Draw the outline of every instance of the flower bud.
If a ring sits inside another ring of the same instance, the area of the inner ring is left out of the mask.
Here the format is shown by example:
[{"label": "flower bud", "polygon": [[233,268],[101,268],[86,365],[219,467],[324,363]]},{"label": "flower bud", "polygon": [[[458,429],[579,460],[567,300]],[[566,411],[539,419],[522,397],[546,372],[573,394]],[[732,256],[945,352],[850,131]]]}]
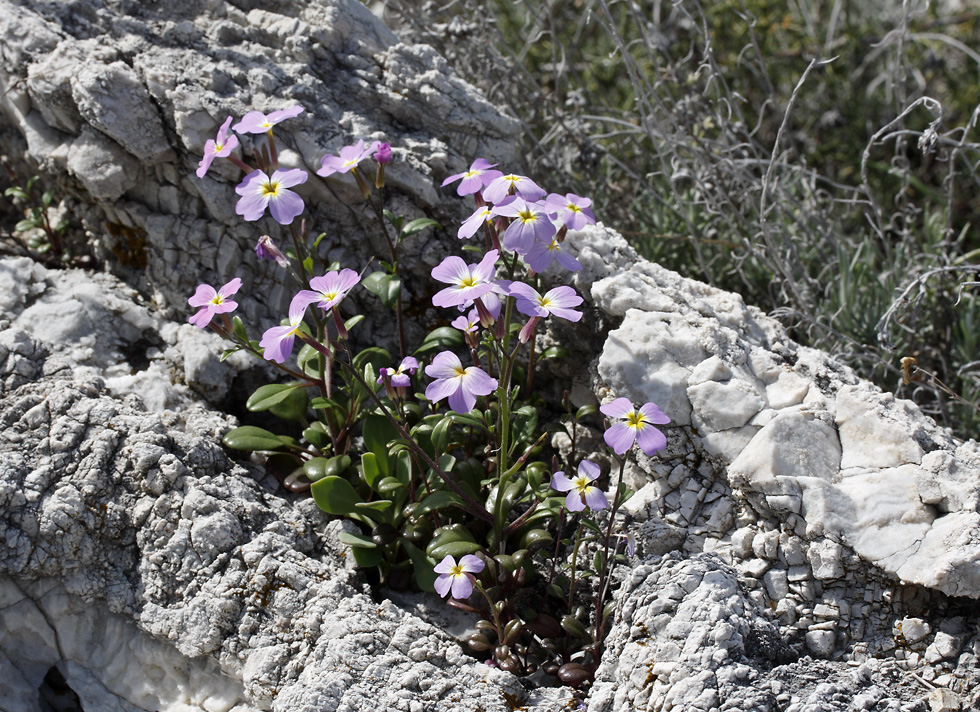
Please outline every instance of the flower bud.
[{"label": "flower bud", "polygon": [[288,264],[288,259],[280,249],[276,246],[271,237],[267,235],[263,235],[258,240],[255,247],[255,253],[259,259],[268,260],[275,260],[281,267],[285,268]]}]

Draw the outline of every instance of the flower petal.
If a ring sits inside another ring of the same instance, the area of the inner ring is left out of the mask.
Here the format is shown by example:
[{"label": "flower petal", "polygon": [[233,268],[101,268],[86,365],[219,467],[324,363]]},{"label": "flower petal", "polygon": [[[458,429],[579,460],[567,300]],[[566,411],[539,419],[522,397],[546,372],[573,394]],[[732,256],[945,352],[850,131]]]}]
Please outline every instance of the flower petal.
[{"label": "flower petal", "polygon": [[637,438],[637,443],[641,449],[646,455],[651,456],[657,452],[666,448],[667,443],[666,438],[660,430],[650,424],[645,424],[638,429]]},{"label": "flower petal", "polygon": [[618,456],[628,451],[633,444],[635,439],[635,431],[621,422],[617,422],[604,432],[604,440],[608,446],[612,448]]},{"label": "flower petal", "polygon": [[621,397],[607,404],[600,406],[599,410],[605,415],[615,418],[621,418],[626,417],[629,413],[633,411],[633,405],[628,399]]}]

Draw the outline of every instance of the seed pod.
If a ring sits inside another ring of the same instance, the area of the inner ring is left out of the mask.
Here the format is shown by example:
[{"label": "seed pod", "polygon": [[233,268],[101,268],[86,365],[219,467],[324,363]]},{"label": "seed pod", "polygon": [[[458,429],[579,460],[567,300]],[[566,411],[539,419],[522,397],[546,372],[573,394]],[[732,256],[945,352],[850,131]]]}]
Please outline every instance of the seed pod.
[{"label": "seed pod", "polygon": [[501,670],[515,674],[521,674],[521,665],[519,659],[515,656],[511,656],[498,662],[498,666]]},{"label": "seed pod", "polygon": [[480,634],[472,634],[466,638],[467,645],[475,651],[484,651],[489,650],[493,647],[484,635]]},{"label": "seed pod", "polygon": [[550,675],[556,675],[561,667],[558,664],[553,662],[545,663],[541,668],[544,673]]},{"label": "seed pod", "polygon": [[384,546],[395,540],[398,536],[397,530],[389,524],[385,523],[378,525],[372,529],[371,534],[372,541],[379,546]]},{"label": "seed pod", "polygon": [[591,680],[591,673],[580,664],[572,662],[564,664],[558,669],[557,674],[558,678],[563,682],[573,687],[578,687]]}]

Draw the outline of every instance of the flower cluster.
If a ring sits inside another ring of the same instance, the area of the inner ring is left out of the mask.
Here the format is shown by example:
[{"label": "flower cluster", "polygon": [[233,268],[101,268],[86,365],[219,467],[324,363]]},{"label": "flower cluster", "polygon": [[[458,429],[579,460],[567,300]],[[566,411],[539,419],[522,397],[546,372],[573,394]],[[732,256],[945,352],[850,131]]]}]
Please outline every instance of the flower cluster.
[{"label": "flower cluster", "polygon": [[[376,567],[384,584],[414,570],[414,583],[487,620],[469,643],[505,670],[529,673],[549,659],[545,674],[584,681],[599,663],[613,561],[622,561],[617,538],[625,540],[628,555],[635,553],[635,538],[615,524],[620,506],[631,494],[622,481],[627,454],[635,445],[648,456],[666,447],[666,438],[656,426],[670,421],[653,402],[638,407],[621,397],[597,409],[612,421],[603,436],[620,466],[618,481],[603,478],[599,463],[576,457],[573,420],[571,454],[563,453],[575,475],[536,460],[554,423],[538,425],[540,395],[532,385],[537,361],[569,354],[555,345],[538,353],[536,331],[545,320],[582,321],[584,299],[570,286],[551,283],[541,275],[555,265],[570,273],[583,268],[565,246],[566,234],[595,222],[589,198],[547,192],[527,176],[504,172],[482,157],[442,183],[475,203],[475,210],[457,229],[458,238],[484,237],[475,259],[449,255],[433,268],[432,306],[453,312],[412,352],[403,330],[403,294],[419,295],[419,290],[405,290],[398,267],[400,242],[435,223],[425,217],[408,222],[383,207],[385,172],[393,157],[390,144],[360,140],[322,158],[317,177],[355,182],[377,221],[390,253],[363,273],[325,260],[335,250],[306,235],[305,203],[298,190],[310,177],[303,169],[279,167],[273,128],[304,111],[296,105],[270,113],[249,112],[235,125],[229,116],[206,146],[196,174],[203,178],[216,158],[226,158],[242,170],[236,212],[250,222],[267,215],[288,229],[289,248],[280,249],[268,234],[254,245],[257,259],[274,260],[297,283],[289,292],[288,316],[253,340],[235,311],[243,280],[236,277],[218,289],[202,283],[187,301],[196,310],[188,321],[200,329],[210,327],[234,345],[225,354],[244,350],[278,367],[291,381],[262,386],[247,400],[249,410],[266,410],[300,425],[287,437],[246,425],[224,437],[229,447],[274,454],[290,473],[282,483],[289,488],[304,478],[317,504],[329,514],[347,516],[363,530],[343,534],[359,566]],[[395,312],[399,357],[377,344],[359,349],[347,332],[365,317],[343,317],[358,286]],[[527,597],[527,579],[552,542],[548,594],[532,631],[514,604]],[[243,141],[254,148],[254,166],[233,154]],[[580,603],[584,590],[595,591],[595,611],[587,615]],[[566,517],[580,519],[574,537],[560,537]],[[555,645],[541,640],[591,630]],[[577,577],[597,576],[596,585],[575,587]],[[573,418],[592,416],[597,408],[584,405]],[[573,551],[569,561],[558,565],[563,546]],[[588,566],[578,564],[581,547],[588,547]],[[373,182],[363,164],[373,158]]]}]

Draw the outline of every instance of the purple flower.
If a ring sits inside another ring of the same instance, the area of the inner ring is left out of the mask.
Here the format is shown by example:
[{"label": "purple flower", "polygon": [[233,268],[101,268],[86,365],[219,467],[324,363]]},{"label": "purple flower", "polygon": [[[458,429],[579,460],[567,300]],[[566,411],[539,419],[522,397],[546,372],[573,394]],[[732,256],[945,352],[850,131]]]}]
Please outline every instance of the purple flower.
[{"label": "purple flower", "polygon": [[243,117],[232,129],[240,133],[259,134],[271,130],[273,126],[288,118],[292,118],[303,112],[303,107],[299,105],[295,105],[286,109],[271,112],[270,114],[266,115],[258,111],[253,111],[246,113]]},{"label": "purple flower", "polygon": [[482,195],[487,202],[496,204],[500,202],[511,193],[512,188],[517,195],[529,201],[535,201],[545,196],[546,192],[542,189],[528,177],[512,174],[496,177],[484,190]]},{"label": "purple flower", "polygon": [[419,366],[418,361],[413,357],[409,356],[404,358],[396,370],[385,366],[379,370],[381,374],[376,382],[380,384],[388,381],[393,387],[400,388],[405,388],[411,386],[411,375],[415,373]]},{"label": "purple flower", "polygon": [[549,241],[536,241],[524,257],[525,261],[534,272],[540,273],[547,269],[555,259],[564,268],[573,272],[582,270],[582,266],[577,259],[564,250],[563,245],[553,238]]},{"label": "purple flower", "polygon": [[671,421],[656,404],[648,402],[636,410],[630,401],[625,398],[619,398],[599,408],[600,412],[612,418],[620,418],[624,420],[614,423],[604,434],[604,440],[618,456],[627,452],[636,441],[644,453],[650,456],[666,447],[666,437],[653,424],[665,424]]},{"label": "purple flower", "polygon": [[339,151],[339,156],[331,155],[324,156],[321,162],[321,168],[317,171],[317,175],[324,177],[337,173],[346,173],[356,168],[359,162],[380,149],[381,143],[375,142],[365,149],[363,140],[359,140],[356,144],[344,147]]},{"label": "purple flower", "polygon": [[534,332],[539,320],[552,315],[575,322],[581,320],[582,314],[572,308],[581,304],[583,300],[570,286],[560,286],[552,289],[542,296],[534,289],[528,285],[520,282],[514,282],[509,285],[508,293],[516,299],[516,307],[519,312],[532,317],[522,328],[519,334],[520,341],[525,344]]},{"label": "purple flower", "polygon": [[265,331],[259,345],[264,351],[264,358],[281,364],[291,355],[296,334],[300,331],[304,316],[309,303],[301,298],[301,292],[292,299],[289,309],[289,325],[273,327]]},{"label": "purple flower", "polygon": [[626,546],[627,554],[631,557],[635,555],[636,547],[636,540],[635,536],[632,532],[622,533],[617,532],[615,536],[626,540]]},{"label": "purple flower", "polygon": [[451,326],[459,330],[464,332],[464,334],[475,333],[480,323],[480,317],[477,309],[472,309],[467,315],[458,317],[451,322]]},{"label": "purple flower", "polygon": [[259,259],[268,260],[276,260],[280,267],[285,268],[288,264],[288,260],[284,253],[277,247],[271,237],[267,235],[262,235],[257,242],[255,248],[255,253]]},{"label": "purple flower", "polygon": [[542,296],[538,291],[524,283],[515,281],[511,283],[508,289],[509,295],[516,297],[516,309],[526,315],[534,317],[547,317],[553,314],[558,317],[575,322],[580,321],[582,313],[572,309],[584,301],[570,286],[561,286],[551,289]]},{"label": "purple flower", "polygon": [[229,116],[219,129],[216,138],[207,140],[205,144],[203,156],[197,169],[196,174],[198,178],[203,178],[215,158],[228,156],[234,148],[238,146],[239,142],[238,138],[233,134],[229,136],[228,129],[233,117]]},{"label": "purple flower", "polygon": [[249,222],[262,218],[267,206],[273,218],[280,224],[287,225],[304,210],[303,200],[294,192],[287,188],[304,183],[308,177],[306,172],[300,169],[275,170],[271,177],[261,170],[257,170],[247,175],[235,190],[241,197],[236,206],[236,212]]},{"label": "purple flower", "polygon": [[582,511],[587,505],[594,512],[608,507],[608,500],[603,492],[591,484],[600,474],[599,466],[587,460],[582,460],[578,467],[578,475],[573,479],[567,478],[562,471],[556,472],[553,476],[551,484],[552,488],[560,492],[568,492],[565,505],[568,510],[574,512]]},{"label": "purple flower", "polygon": [[439,307],[459,306],[464,305],[492,291],[495,272],[495,264],[498,254],[498,250],[490,250],[477,265],[467,265],[459,256],[450,256],[431,271],[432,277],[437,280],[452,285],[438,292],[432,299],[433,305]]},{"label": "purple flower", "polygon": [[242,284],[242,280],[236,277],[224,285],[218,291],[208,284],[200,284],[193,295],[188,300],[188,304],[193,307],[200,307],[200,310],[189,318],[189,322],[200,329],[207,328],[215,314],[229,313],[235,310],[239,304],[228,298],[238,292]]},{"label": "purple flower", "polygon": [[354,270],[346,268],[340,271],[331,271],[325,275],[312,278],[309,284],[313,291],[305,290],[299,292],[296,298],[302,298],[306,305],[315,303],[326,312],[339,304],[347,294],[350,289],[360,282],[360,275]]},{"label": "purple flower", "polygon": [[391,160],[392,155],[390,143],[385,142],[383,143],[375,144],[376,148],[373,157],[376,162],[380,165],[388,164]]},{"label": "purple flower", "polygon": [[595,218],[590,208],[592,201],[588,198],[582,198],[570,192],[564,196],[553,193],[547,196],[545,203],[545,208],[548,214],[558,216],[558,220],[572,230],[579,230],[589,224],[595,224]]},{"label": "purple flower", "polygon": [[470,413],[476,404],[476,396],[487,396],[497,388],[498,382],[481,369],[475,366],[463,368],[458,357],[452,351],[444,351],[437,355],[425,370],[425,374],[435,379],[426,389],[424,398],[433,403],[448,397],[449,407],[458,413]]},{"label": "purple flower", "polygon": [[440,575],[434,583],[435,590],[441,597],[445,597],[451,593],[451,597],[458,600],[467,600],[472,593],[475,580],[473,574],[481,572],[485,565],[483,561],[474,555],[463,555],[458,565],[452,556],[448,555],[434,567],[434,572]]},{"label": "purple flower", "polygon": [[530,202],[519,196],[512,196],[493,207],[491,214],[514,218],[512,223],[508,227],[503,236],[502,244],[506,248],[523,255],[530,251],[535,241],[545,241],[550,242],[552,237],[556,234],[556,228],[547,216],[542,203]]},{"label": "purple flower", "polygon": [[462,180],[457,188],[457,194],[461,196],[478,192],[491,183],[495,179],[504,175],[500,170],[489,170],[498,165],[489,163],[486,159],[478,158],[471,165],[468,171],[450,176],[443,181],[442,187],[462,178]]},{"label": "purple flower", "polygon": [[481,206],[468,218],[462,224],[458,231],[457,235],[459,239],[463,239],[471,237],[479,230],[482,225],[491,220],[493,216],[489,207],[485,206]]}]

